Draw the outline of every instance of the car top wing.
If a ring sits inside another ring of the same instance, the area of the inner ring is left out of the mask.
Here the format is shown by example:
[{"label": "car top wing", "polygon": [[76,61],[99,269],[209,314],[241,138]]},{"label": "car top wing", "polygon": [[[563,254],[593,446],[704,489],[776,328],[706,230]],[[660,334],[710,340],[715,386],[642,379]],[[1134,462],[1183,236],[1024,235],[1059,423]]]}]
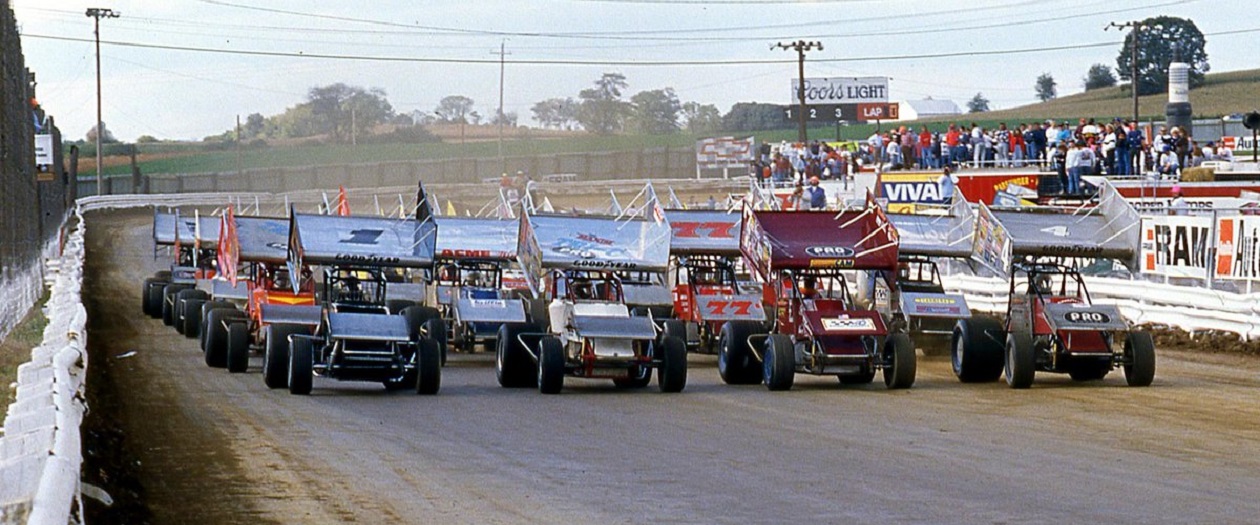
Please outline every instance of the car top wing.
[{"label": "car top wing", "polygon": [[911,255],[965,259],[971,256],[973,249],[973,240],[976,224],[976,215],[960,192],[955,192],[953,201],[943,214],[933,214],[919,213],[915,214],[893,213],[888,214],[888,218],[896,228],[900,237],[899,253],[903,255]]},{"label": "car top wing", "polygon": [[532,291],[536,294],[541,290],[541,281],[546,268],[569,269],[654,271],[658,272],[667,270],[670,250],[671,230],[667,221],[650,218],[622,218],[589,216],[537,215],[522,213],[518,239],[517,256]]},{"label": "car top wing", "polygon": [[512,260],[516,257],[519,221],[488,218],[456,217],[439,216],[435,218],[437,226],[436,253],[437,257],[445,259],[471,259],[505,261]]},{"label": "car top wing", "polygon": [[845,210],[838,213],[830,211],[770,211],[756,210],[746,204],[744,208],[740,248],[745,260],[763,282],[770,280],[773,272],[783,269],[829,268],[895,270],[898,258],[899,234],[868,192],[865,207],[858,210]]},{"label": "car top wing", "polygon": [[[179,218],[178,211],[169,211],[165,212],[156,208],[154,209],[153,230],[152,234],[155,245],[160,246],[164,246],[175,245],[177,238],[176,229],[179,222]],[[187,235],[192,235],[190,230]]]},{"label": "car top wing", "polygon": [[701,255],[738,256],[740,252],[739,248],[741,215],[733,212],[705,210],[666,210],[672,232],[670,250],[671,255]]},{"label": "car top wing", "polygon": [[289,221],[283,218],[240,216],[234,216],[235,226],[234,232],[239,252],[239,262],[281,263],[286,261],[289,229]]},{"label": "car top wing", "polygon": [[977,261],[1002,275],[1008,275],[1012,259],[1017,256],[1098,258],[1121,260],[1132,268],[1137,267],[1140,238],[1140,219],[1135,209],[1107,182],[1100,186],[1098,205],[1075,208],[989,208],[982,203],[978,214],[973,256]]},{"label": "car top wing", "polygon": [[401,267],[420,268],[432,266],[434,258],[436,228],[432,220],[418,221],[413,218],[403,218],[303,214],[291,213],[289,228],[288,262],[292,269],[307,265],[353,266],[366,267]]}]

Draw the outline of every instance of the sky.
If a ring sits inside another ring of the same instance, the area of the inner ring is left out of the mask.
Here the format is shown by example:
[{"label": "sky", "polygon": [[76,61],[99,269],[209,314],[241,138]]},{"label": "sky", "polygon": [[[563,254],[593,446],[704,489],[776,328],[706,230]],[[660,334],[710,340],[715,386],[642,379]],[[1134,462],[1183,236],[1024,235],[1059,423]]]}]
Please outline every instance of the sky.
[{"label": "sky", "polygon": [[[270,0],[8,0],[17,16],[27,67],[36,72],[38,98],[68,139],[82,138],[95,122],[95,59],[92,18],[85,16],[86,7],[110,8],[122,16],[101,20],[102,112],[107,126],[119,140],[132,141],[141,135],[196,140],[231,129],[248,114],[274,115],[304,101],[309,88],[336,83],[383,89],[396,112],[431,111],[450,94],[470,97],[480,115],[493,116],[499,103],[500,45],[504,50],[504,112],[516,112],[521,124],[533,125],[531,106],[550,97],[573,97],[608,72],[622,73],[629,84],[625,98],[641,91],[672,88],[681,101],[714,105],[725,114],[735,102],[790,103],[797,70],[797,53],[772,46],[799,40],[822,42],[823,48],[806,54],[805,77],[888,76],[891,100],[950,99],[962,106],[979,92],[998,110],[1035,102],[1035,78],[1047,72],[1057,81],[1059,96],[1080,92],[1085,71],[1095,62],[1114,67],[1124,34],[1107,24],[1164,15],[1191,19],[1204,34],[1212,73],[1260,68],[1260,19],[1251,0],[959,0],[951,1],[555,0],[376,1]],[[1256,109],[1260,101],[1240,101],[1239,111]]]}]

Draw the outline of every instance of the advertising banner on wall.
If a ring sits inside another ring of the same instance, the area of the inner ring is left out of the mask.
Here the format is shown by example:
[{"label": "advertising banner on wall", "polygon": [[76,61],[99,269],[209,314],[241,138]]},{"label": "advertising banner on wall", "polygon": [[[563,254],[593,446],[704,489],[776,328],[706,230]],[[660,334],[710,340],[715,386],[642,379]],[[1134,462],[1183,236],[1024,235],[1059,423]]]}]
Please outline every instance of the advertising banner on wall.
[{"label": "advertising banner on wall", "polygon": [[53,136],[49,134],[39,134],[35,136],[35,164],[38,166],[51,166],[54,162],[54,149]]},{"label": "advertising banner on wall", "polygon": [[[805,78],[803,87],[806,105],[825,104],[843,104],[888,103],[888,77],[831,77],[829,78]],[[792,91],[790,101],[794,103],[799,101],[800,80],[792,79],[791,84]]]},{"label": "advertising banner on wall", "polygon": [[1214,268],[1214,278],[1221,279],[1260,280],[1260,217],[1250,217],[1236,216],[1218,218],[1216,226],[1216,258]]},{"label": "advertising banner on wall", "polygon": [[696,150],[697,167],[709,169],[716,169],[736,167],[745,167],[754,159],[755,145],[755,139],[751,137],[740,139],[729,137],[722,137],[708,138],[697,141]]},{"label": "advertising banner on wall", "polygon": [[1209,265],[1212,223],[1211,217],[1175,216],[1165,217],[1146,217],[1142,219],[1141,254],[1141,269],[1143,273],[1176,277],[1206,279]]}]

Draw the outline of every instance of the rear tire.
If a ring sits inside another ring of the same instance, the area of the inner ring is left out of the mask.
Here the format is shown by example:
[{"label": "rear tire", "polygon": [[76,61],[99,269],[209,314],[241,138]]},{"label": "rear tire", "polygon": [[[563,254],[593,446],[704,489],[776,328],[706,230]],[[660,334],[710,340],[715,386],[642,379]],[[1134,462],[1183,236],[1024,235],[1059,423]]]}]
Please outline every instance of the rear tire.
[{"label": "rear tire", "polygon": [[189,306],[189,301],[194,300],[203,300],[208,297],[203,291],[194,289],[185,289],[177,292],[174,297],[174,302],[173,325],[178,333],[185,334],[185,319],[187,310]]},{"label": "rear tire", "polygon": [[149,298],[149,290],[157,280],[154,278],[146,278],[143,283],[140,295],[141,297],[141,305],[143,313],[148,316],[153,317],[153,312]]},{"label": "rear tire", "polygon": [[762,375],[748,345],[748,339],[750,335],[761,332],[762,328],[761,323],[746,321],[731,321],[724,324],[720,332],[718,343],[718,367],[719,375],[726,384],[737,385],[757,384],[762,382]]},{"label": "rear tire", "polygon": [[986,316],[976,316],[968,319],[961,319],[956,323],[951,341],[951,360],[954,373],[964,383],[990,382],[995,381],[1001,376],[1004,365],[1004,346],[992,337],[1003,330],[1003,325],[997,319]]},{"label": "rear tire", "polygon": [[173,326],[175,319],[175,306],[176,308],[175,298],[177,293],[190,287],[188,284],[169,284],[163,287],[161,313],[164,325],[169,326]]},{"label": "rear tire", "polygon": [[539,357],[537,371],[539,391],[544,394],[558,394],[563,386],[565,371],[565,358],[563,346],[559,339],[553,336],[547,336],[542,338],[539,344]]},{"label": "rear tire", "polygon": [[202,306],[205,302],[205,299],[195,298],[185,300],[182,325],[183,327],[182,333],[189,338],[198,338],[200,334],[202,315]]},{"label": "rear tire", "polygon": [[417,368],[416,393],[422,395],[434,395],[439,392],[441,381],[441,353],[436,341],[427,338],[420,341],[416,352],[416,364]]},{"label": "rear tire", "polygon": [[1035,377],[1036,365],[1036,352],[1030,335],[1023,333],[1011,333],[1007,336],[1005,365],[1004,371],[1008,385],[1015,389],[1025,389],[1030,387]]},{"label": "rear tire", "polygon": [[208,331],[208,325],[209,313],[217,309],[221,309],[236,310],[236,306],[229,302],[220,300],[214,300],[202,304],[198,331],[199,345],[200,350],[204,353],[206,349],[206,338]]},{"label": "rear tire", "polygon": [[246,372],[248,368],[250,335],[248,323],[244,322],[236,322],[229,325],[227,332],[226,361],[226,367],[229,372],[234,373]]},{"label": "rear tire", "polygon": [[156,319],[161,317],[162,293],[165,287],[169,283],[164,280],[156,279],[146,283],[144,295],[146,313],[152,318]]},{"label": "rear tire", "polygon": [[440,366],[445,366],[447,361],[448,345],[448,334],[445,321],[440,318],[430,318],[424,322],[424,329],[427,338],[435,342],[440,353]]},{"label": "rear tire", "polygon": [[1142,387],[1148,386],[1153,382],[1156,366],[1155,350],[1153,340],[1148,332],[1142,331],[1140,332],[1130,332],[1126,337],[1124,351],[1126,362],[1124,369],[1126,382],[1129,386]]},{"label": "rear tire", "polygon": [[287,369],[289,358],[289,344],[288,339],[289,335],[297,334],[303,332],[303,327],[295,325],[279,324],[274,324],[264,327],[264,344],[263,377],[265,385],[272,389],[287,387]]},{"label": "rear tire", "polygon": [[687,379],[687,355],[685,342],[680,338],[673,336],[666,336],[661,341],[660,345],[661,351],[660,364],[657,370],[659,388],[661,392],[670,393],[680,392],[685,388]]},{"label": "rear tire", "polygon": [[414,301],[399,299],[390,299],[386,301],[386,308],[390,314],[399,314],[406,308],[418,305]]},{"label": "rear tire", "polygon": [[884,382],[889,389],[903,389],[910,388],[915,382],[917,366],[917,361],[914,344],[908,335],[903,333],[896,333],[889,336],[885,342],[884,351],[884,359],[886,364],[883,370]]},{"label": "rear tire", "polygon": [[795,371],[795,358],[792,337],[780,334],[771,334],[767,339],[763,353],[763,379],[767,388],[772,391],[787,391],[793,386]]},{"label": "rear tire", "polygon": [[292,342],[288,364],[287,383],[289,392],[294,395],[309,395],[312,389],[313,381],[313,341],[306,338],[296,338]]}]

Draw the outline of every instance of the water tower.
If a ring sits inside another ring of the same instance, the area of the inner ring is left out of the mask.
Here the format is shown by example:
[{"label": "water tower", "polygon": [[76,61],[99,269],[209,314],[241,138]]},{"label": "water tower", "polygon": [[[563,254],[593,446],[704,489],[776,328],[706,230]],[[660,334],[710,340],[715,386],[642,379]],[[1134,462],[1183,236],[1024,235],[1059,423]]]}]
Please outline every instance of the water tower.
[{"label": "water tower", "polygon": [[1167,122],[1170,129],[1174,126],[1180,127],[1187,136],[1193,136],[1192,123],[1192,109],[1189,99],[1189,78],[1190,64],[1173,61],[1169,67],[1169,83],[1168,100],[1165,111]]}]

